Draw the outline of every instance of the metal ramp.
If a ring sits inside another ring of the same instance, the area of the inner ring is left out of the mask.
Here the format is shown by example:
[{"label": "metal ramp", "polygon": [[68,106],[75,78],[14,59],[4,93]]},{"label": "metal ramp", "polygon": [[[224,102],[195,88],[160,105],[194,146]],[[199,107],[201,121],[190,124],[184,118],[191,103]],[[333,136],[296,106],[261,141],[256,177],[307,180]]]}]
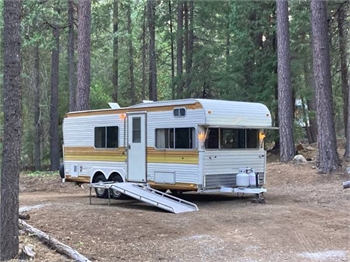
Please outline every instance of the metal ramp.
[{"label": "metal ramp", "polygon": [[91,188],[103,188],[111,190],[116,190],[124,194],[133,198],[147,203],[155,206],[162,209],[170,212],[177,213],[189,212],[198,211],[198,208],[196,204],[190,202],[162,192],[154,189],[144,184],[135,183],[127,182],[123,182],[113,183],[106,182],[102,183],[90,183],[90,204],[91,202]]}]

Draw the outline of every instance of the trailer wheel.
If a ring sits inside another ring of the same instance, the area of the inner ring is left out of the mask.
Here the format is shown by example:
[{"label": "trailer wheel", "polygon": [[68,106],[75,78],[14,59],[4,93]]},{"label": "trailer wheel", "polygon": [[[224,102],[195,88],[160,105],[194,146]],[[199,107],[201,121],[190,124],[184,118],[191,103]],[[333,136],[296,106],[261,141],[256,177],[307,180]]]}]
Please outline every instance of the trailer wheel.
[{"label": "trailer wheel", "polygon": [[[127,197],[119,191],[114,189],[111,189],[111,194],[114,199],[124,199]],[[117,174],[118,175],[114,175],[110,180],[116,182],[116,183],[121,182],[123,182],[123,180],[121,176]]]},{"label": "trailer wheel", "polygon": [[[106,198],[108,194],[108,193],[107,189],[99,188],[95,188],[95,192],[97,197],[100,198]],[[102,174],[100,174],[94,179],[95,183],[105,182],[106,180],[104,175]]]},{"label": "trailer wheel", "polygon": [[65,178],[64,168],[64,164],[62,163],[60,166],[59,172],[60,176],[62,179]]}]

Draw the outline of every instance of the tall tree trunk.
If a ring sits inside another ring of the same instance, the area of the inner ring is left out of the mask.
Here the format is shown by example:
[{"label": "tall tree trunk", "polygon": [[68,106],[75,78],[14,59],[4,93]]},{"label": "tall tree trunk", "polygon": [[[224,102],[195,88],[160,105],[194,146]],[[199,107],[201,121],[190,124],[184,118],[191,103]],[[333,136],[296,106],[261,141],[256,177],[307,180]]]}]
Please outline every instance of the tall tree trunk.
[{"label": "tall tree trunk", "polygon": [[290,59],[289,36],[288,4],[287,0],[277,0],[277,43],[278,65],[278,100],[279,122],[280,146],[280,158],[281,162],[287,162],[292,160],[295,152],[293,138],[293,104],[292,93],[291,78]]},{"label": "tall tree trunk", "polygon": [[147,6],[145,6],[144,9],[143,16],[142,35],[142,78],[142,100],[145,100],[146,98],[146,90],[147,74],[146,70],[147,58],[147,45],[146,40],[147,24],[146,20],[147,14]]},{"label": "tall tree trunk", "polygon": [[189,16],[188,1],[184,1],[183,6],[184,25],[184,39],[185,57],[185,70],[186,72],[185,76],[184,91],[185,97],[187,97],[189,93],[188,86],[188,73],[189,73],[187,69],[188,65],[189,51]]},{"label": "tall tree trunk", "polygon": [[78,23],[78,78],[76,98],[76,111],[86,110],[90,109],[90,101],[89,103],[90,95],[90,48],[91,36],[90,38],[91,30],[91,0],[79,0]]},{"label": "tall tree trunk", "polygon": [[134,72],[133,54],[133,50],[132,31],[131,10],[131,4],[130,2],[127,6],[127,21],[128,39],[129,59],[129,67],[130,87],[130,91],[132,105],[136,103],[135,87]]},{"label": "tall tree trunk", "polygon": [[[346,144],[345,148],[345,152],[344,156],[345,160],[350,161],[350,115],[348,112],[347,126]],[[348,93],[348,111],[349,113],[350,111],[350,90]]]},{"label": "tall tree trunk", "polygon": [[306,86],[310,86],[312,89],[311,97],[307,100],[308,114],[307,112],[309,122],[308,133],[307,131],[308,137],[308,139],[309,143],[313,143],[317,141],[317,135],[318,137],[317,129],[317,125],[316,116],[314,113],[316,112],[315,91],[315,85],[313,79],[313,77],[311,76],[308,64],[309,64],[306,60],[304,63],[304,70],[305,84]]},{"label": "tall tree trunk", "polygon": [[175,81],[174,83],[175,77],[175,70],[174,51],[174,44],[173,27],[172,8],[172,4],[171,6],[172,1],[170,0],[169,0],[168,4],[169,10],[169,25],[170,35],[171,59],[171,87],[172,99],[175,99]]},{"label": "tall tree trunk", "polygon": [[75,50],[74,45],[74,14],[73,1],[75,0],[68,0],[68,28],[69,26],[68,35],[68,66],[69,88],[69,111],[75,111],[76,107],[76,76],[75,72],[74,51]]},{"label": "tall tree trunk", "polygon": [[59,83],[59,43],[60,29],[56,23],[53,30],[53,37],[55,45],[52,51],[51,77],[51,92],[50,115],[50,170],[52,171],[59,170],[60,149],[59,140],[59,124],[58,103],[58,99],[59,91],[58,93]]},{"label": "tall tree trunk", "polygon": [[194,34],[193,30],[194,16],[194,5],[193,1],[188,1],[190,2],[186,2],[186,17],[185,21],[186,35],[186,47],[185,51],[186,55],[186,64],[185,62],[186,68],[186,89],[190,90],[191,80],[192,82],[191,75],[192,66],[193,58]]},{"label": "tall tree trunk", "polygon": [[0,232],[0,261],[9,260],[15,258],[18,253],[19,245],[18,213],[19,207],[19,181],[21,148],[21,0],[4,0],[3,5],[3,41],[4,67],[3,102],[4,126],[1,179]]},{"label": "tall tree trunk", "polygon": [[178,7],[177,32],[177,98],[181,98],[181,96],[183,89],[183,38],[183,3],[182,0],[178,1]]},{"label": "tall tree trunk", "polygon": [[119,84],[118,77],[119,71],[118,56],[119,42],[117,34],[119,29],[119,10],[118,3],[119,5],[119,0],[114,0],[113,5],[113,69],[112,78],[113,92],[112,97],[114,102],[118,102],[118,94]]},{"label": "tall tree trunk", "polygon": [[313,58],[313,63],[314,79],[316,94],[317,119],[318,129],[318,159],[317,159],[319,171],[323,173],[329,173],[335,171],[339,165],[339,159],[337,151],[337,144],[334,125],[332,93],[331,83],[330,64],[328,33],[327,12],[327,2],[324,1],[312,0],[310,5],[311,13],[312,36]]},{"label": "tall tree trunk", "polygon": [[40,107],[40,98],[41,94],[40,79],[40,67],[39,69],[40,64],[39,47],[39,43],[37,43],[35,48],[34,55],[34,84],[33,88],[34,92],[34,128],[35,132],[34,139],[34,163],[35,169],[36,171],[41,170],[41,147],[42,133],[42,129],[40,115],[41,114]]},{"label": "tall tree trunk", "polygon": [[149,46],[149,83],[150,99],[154,101],[157,101],[157,80],[156,61],[155,40],[155,1],[151,0],[149,0],[148,3],[148,24],[150,37]]},{"label": "tall tree trunk", "polygon": [[226,58],[226,73],[229,73],[229,65],[230,49],[231,41],[230,43],[231,38],[230,31],[231,33],[230,27],[231,23],[230,19],[231,13],[231,2],[227,2],[226,22],[226,48],[225,52]]},{"label": "tall tree trunk", "polygon": [[340,56],[340,67],[342,88],[343,102],[343,115],[345,134],[345,138],[347,134],[348,109],[348,96],[349,88],[348,79],[347,50],[346,37],[347,31],[345,27],[346,25],[345,20],[347,15],[346,12],[345,8],[345,4],[342,4],[338,11],[337,19],[338,23],[339,44]]}]

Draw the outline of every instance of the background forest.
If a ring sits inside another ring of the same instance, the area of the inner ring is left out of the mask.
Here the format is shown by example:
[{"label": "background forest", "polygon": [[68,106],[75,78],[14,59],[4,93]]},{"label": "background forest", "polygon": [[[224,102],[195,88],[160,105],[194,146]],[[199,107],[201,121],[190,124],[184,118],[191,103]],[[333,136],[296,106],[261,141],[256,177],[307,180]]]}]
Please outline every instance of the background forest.
[{"label": "background forest", "polygon": [[[194,97],[259,102],[263,103],[273,112],[274,124],[278,126],[276,2],[272,1],[144,1],[93,0],[91,7],[91,28],[90,109],[107,108],[109,102],[116,101],[123,107],[146,100],[161,100]],[[77,84],[78,1],[27,0],[22,2],[22,129],[22,166],[39,170],[51,164],[51,170],[57,169],[61,150],[60,133],[62,120],[66,112],[75,110],[75,95]],[[289,0],[290,46],[292,95],[294,102],[294,142],[307,140],[312,143],[316,141],[315,122],[315,102],[313,93],[310,1]],[[347,119],[347,98],[348,86],[346,53],[349,3],[332,1],[327,4],[334,114],[337,137],[343,137]],[[276,138],[277,132],[269,137]]]}]

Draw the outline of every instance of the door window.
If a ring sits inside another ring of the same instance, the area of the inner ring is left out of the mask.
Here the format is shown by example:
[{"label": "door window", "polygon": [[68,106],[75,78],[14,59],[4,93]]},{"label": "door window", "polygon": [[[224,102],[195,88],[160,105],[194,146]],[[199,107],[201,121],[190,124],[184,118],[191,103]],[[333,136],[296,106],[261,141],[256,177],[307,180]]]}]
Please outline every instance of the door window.
[{"label": "door window", "polygon": [[133,117],[132,122],[132,142],[135,143],[141,143],[141,118],[139,117]]}]

